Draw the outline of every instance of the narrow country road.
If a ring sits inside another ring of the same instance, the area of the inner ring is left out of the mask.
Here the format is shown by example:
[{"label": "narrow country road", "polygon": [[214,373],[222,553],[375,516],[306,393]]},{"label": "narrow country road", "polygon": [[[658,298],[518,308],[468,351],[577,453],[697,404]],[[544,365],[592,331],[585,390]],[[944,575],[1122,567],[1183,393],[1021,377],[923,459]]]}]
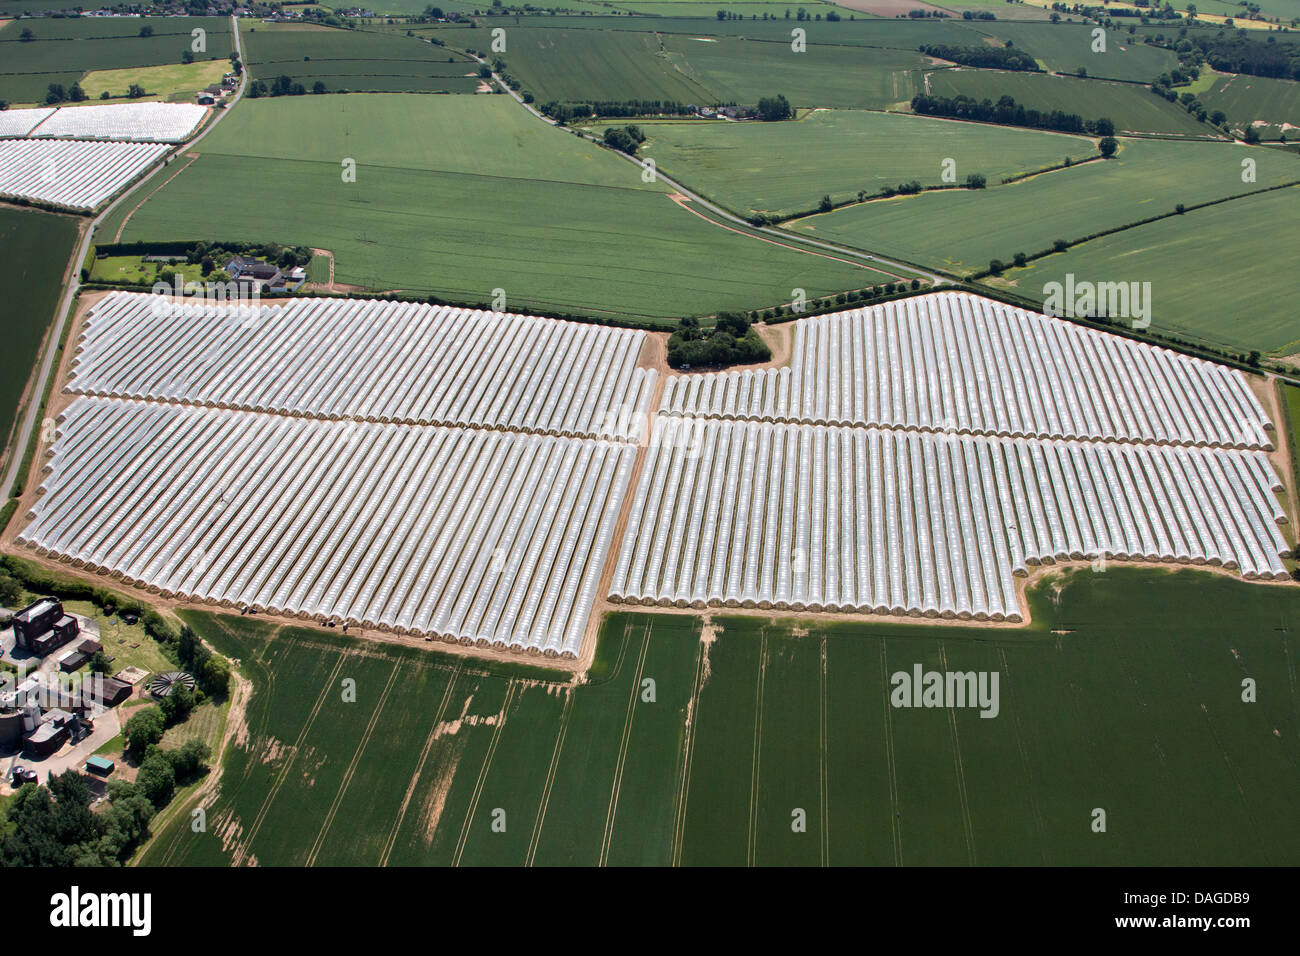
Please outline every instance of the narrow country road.
[{"label": "narrow country road", "polygon": [[[99,213],[84,230],[70,262],[69,277],[57,310],[54,315],[39,368],[33,380],[32,391],[20,425],[14,436],[0,489],[6,499],[18,478],[20,468],[41,408],[41,399],[53,370],[53,363],[76,297],[81,285],[80,270],[92,243],[96,229],[119,205],[131,197],[152,175],[155,170],[125,191]],[[178,156],[184,150],[191,149],[208,135],[242,97],[245,83],[242,77],[234,95],[223,110],[215,110],[215,117],[196,137],[175,147],[168,155],[168,159]],[[237,17],[231,16],[231,27],[234,49],[242,64],[243,56]]]}]

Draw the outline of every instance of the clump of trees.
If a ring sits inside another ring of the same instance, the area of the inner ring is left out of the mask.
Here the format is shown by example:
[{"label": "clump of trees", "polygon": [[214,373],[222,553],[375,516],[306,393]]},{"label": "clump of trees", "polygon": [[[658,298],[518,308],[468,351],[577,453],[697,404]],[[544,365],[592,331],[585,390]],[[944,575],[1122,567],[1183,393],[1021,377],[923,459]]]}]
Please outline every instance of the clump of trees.
[{"label": "clump of trees", "polygon": [[253,98],[268,96],[275,97],[289,95],[305,95],[307,90],[304,84],[294,81],[289,75],[280,75],[269,85],[263,80],[255,80],[249,85],[248,95]]},{"label": "clump of trees", "polygon": [[712,328],[701,327],[698,319],[685,317],[668,341],[668,364],[674,368],[714,368],[768,361],[771,357],[770,349],[743,313],[723,312],[719,313]]},{"label": "clump of trees", "polygon": [[81,102],[86,100],[87,96],[79,83],[75,83],[69,88],[65,88],[61,83],[49,83],[45,99],[46,105],[55,105],[65,102]]},{"label": "clump of trees", "polygon": [[1032,56],[1013,47],[967,46],[940,44],[922,44],[919,48],[922,53],[937,58],[969,66],[1016,71],[1041,72],[1041,68]]},{"label": "clump of trees", "polygon": [[638,125],[628,125],[621,127],[609,127],[604,134],[604,145],[629,155],[635,155],[638,149],[647,137]]},{"label": "clump of trees", "polygon": [[773,97],[766,97],[760,98],[757,108],[759,119],[765,121],[779,121],[793,118],[795,112],[784,95],[779,94]]},{"label": "clump of trees", "polygon": [[149,833],[149,823],[157,809],[139,784],[114,781],[108,784],[109,805],[98,813],[90,808],[93,797],[87,778],[75,771],[51,777],[47,786],[24,784],[6,809],[0,848],[0,865],[61,867],[80,866],[113,866],[123,863]]}]

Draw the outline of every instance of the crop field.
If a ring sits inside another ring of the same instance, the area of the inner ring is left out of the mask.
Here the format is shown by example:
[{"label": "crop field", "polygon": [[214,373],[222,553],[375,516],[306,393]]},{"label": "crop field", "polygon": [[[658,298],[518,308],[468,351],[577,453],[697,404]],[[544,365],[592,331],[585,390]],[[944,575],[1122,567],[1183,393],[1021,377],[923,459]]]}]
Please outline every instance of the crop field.
[{"label": "crop field", "polygon": [[983,173],[991,186],[1002,179],[1058,164],[1067,156],[1077,161],[1097,154],[1091,139],[1041,131],[993,129],[974,124],[874,112],[818,110],[793,123],[733,123],[714,121],[658,122],[642,126],[649,138],[641,151],[670,176],[735,211],[789,214],[814,209],[824,194],[839,202],[914,180],[928,186],[942,185],[945,159],[954,160],[956,181],[961,184],[969,173]]},{"label": "crop field", "polygon": [[[183,51],[191,49],[193,29],[206,30],[206,51],[194,52],[195,60],[225,60],[232,48],[227,17],[184,17],[116,18],[67,18],[12,21],[0,27],[0,98],[15,104],[44,102],[49,83],[59,83],[67,87],[79,81],[87,72],[180,63]],[[19,38],[23,29],[31,29],[35,39],[25,42]],[[138,35],[146,27],[154,31],[148,38]]]},{"label": "crop field", "polygon": [[[916,72],[928,61],[915,51],[841,44],[829,33],[823,43],[814,38],[814,24],[798,24],[809,31],[807,53],[792,52],[789,25],[779,31],[762,29],[763,38],[630,31],[625,22],[608,30],[506,27],[507,50],[503,56],[512,74],[540,101],[659,99],[688,103],[756,103],[759,98],[781,92],[795,105],[853,108],[884,108],[910,99],[915,91]],[[449,44],[477,41],[463,32],[443,32]]]},{"label": "crop field", "polygon": [[675,68],[713,92],[718,102],[755,103],[762,97],[782,93],[793,105],[864,109],[883,109],[907,104],[920,89],[920,70],[929,60],[917,52],[877,48],[865,48],[815,43],[810,36],[806,52],[793,52],[787,31],[784,41],[764,42],[734,38],[705,38],[664,35],[664,45]]},{"label": "crop field", "polygon": [[1173,52],[1147,45],[1121,28],[1107,31],[1105,52],[1093,52],[1092,24],[1070,23],[1048,24],[1000,21],[981,25],[999,41],[1011,41],[1015,47],[1033,55],[1044,69],[1054,72],[1074,73],[1083,68],[1089,77],[1149,82],[1178,64]]},{"label": "crop field", "polygon": [[[517,25],[508,20],[504,23],[508,41],[513,26],[526,26],[530,29],[558,28],[580,30],[646,32],[692,36],[734,37],[790,43],[792,28],[803,27],[810,46],[828,44],[888,48],[912,52],[922,43],[978,44],[987,33],[987,24],[978,25],[957,19],[923,20],[863,18],[836,22],[806,20],[800,23],[794,19],[795,6],[790,20],[783,19],[783,6],[775,19],[716,20],[715,11],[707,11],[704,17],[657,16],[652,20],[622,16],[531,16]],[[411,28],[418,34],[436,33],[452,46],[474,46],[478,34],[459,25],[417,25]],[[369,28],[379,32],[406,32],[404,25],[375,25]]]},{"label": "crop field", "polygon": [[[209,832],[194,834],[184,812],[163,828],[140,862],[199,865],[770,864],[1293,864],[1300,859],[1300,829],[1288,801],[1300,783],[1300,721],[1289,627],[1300,626],[1300,601],[1290,589],[1258,587],[1203,573],[1112,568],[1101,574],[1065,571],[1032,591],[1034,624],[1016,633],[889,623],[848,625],[756,617],[715,617],[706,629],[696,617],[616,614],[606,619],[589,682],[574,688],[538,671],[485,665],[242,618],[182,613],[252,680],[252,697],[215,789],[203,796]],[[997,717],[983,720],[976,709],[890,708],[891,673],[928,669],[995,671],[1001,676]],[[1241,703],[1242,678],[1258,681],[1260,703]],[[1105,834],[1089,828],[1096,807],[1108,813]],[[344,678],[356,680],[356,703],[341,700]]]},{"label": "crop field", "polygon": [[558,101],[649,99],[674,101],[685,104],[713,102],[716,95],[677,69],[663,49],[661,36],[649,32],[597,31],[582,29],[534,29],[511,26],[507,28],[507,49],[503,56],[512,75],[542,103]]},{"label": "crop field", "polygon": [[478,86],[478,65],[461,53],[428,44],[419,39],[300,24],[259,24],[242,32],[250,75],[269,84],[282,74],[311,90],[318,80],[327,91],[424,92],[473,93]]},{"label": "crop field", "polygon": [[1292,479],[1298,483],[1294,487],[1300,487],[1300,452],[1296,451],[1300,448],[1300,387],[1292,385],[1279,385],[1279,391],[1286,420],[1287,433],[1291,444],[1292,456]]},{"label": "crop field", "polygon": [[[220,238],[307,244],[336,254],[336,281],[376,289],[403,289],[487,303],[497,288],[505,289],[508,309],[558,308],[656,320],[729,308],[764,308],[789,300],[795,287],[816,295],[891,281],[893,277],[834,258],[805,254],[713,224],[672,202],[662,185],[643,183],[639,168],[557,129],[546,128],[505,97],[419,97],[352,95],[345,97],[294,97],[241,103],[203,144],[203,156],[153,196],[127,221],[122,240]],[[251,179],[261,187],[212,197],[211,182]],[[344,158],[357,161],[356,182],[344,182],[340,163]],[[444,134],[455,123],[459,136]]]},{"label": "crop field", "polygon": [[1232,123],[1245,127],[1254,125],[1263,139],[1278,139],[1285,133],[1287,139],[1296,140],[1296,130],[1300,127],[1300,82],[1247,75],[1217,77],[1210,89],[1199,98],[1209,110],[1222,110]]},{"label": "crop field", "polygon": [[0,306],[0,338],[6,343],[0,386],[0,438],[7,447],[14,424],[20,400],[37,359],[37,350],[51,322],[60,293],[61,279],[78,236],[77,220],[71,217],[0,206],[0,255],[6,263],[6,274],[11,276],[12,287]]},{"label": "crop field", "polygon": [[1108,117],[1114,122],[1117,131],[1211,137],[1215,130],[1198,121],[1181,107],[1168,102],[1145,87],[1122,83],[1024,72],[955,69],[932,72],[927,77],[927,89],[934,95],[951,97],[963,95],[980,100],[989,99],[995,102],[1003,95],[1010,95],[1019,105],[1044,111],[1059,110],[1080,115],[1086,120]]},{"label": "crop field", "polygon": [[[1293,188],[1213,206],[1090,241],[1063,254],[1049,256],[1008,274],[1018,293],[1037,300],[1044,284],[1072,273],[1080,280],[1145,281],[1152,282],[1152,329],[1231,348],[1289,355],[1300,351],[1300,330],[1290,309],[1294,301],[1294,282],[1277,255],[1278,243],[1290,240],[1300,219],[1300,189]],[[1230,272],[1187,268],[1189,263],[1217,261],[1230,265]]]},{"label": "crop field", "polygon": [[[1173,142],[1127,139],[1114,159],[1089,163],[983,191],[956,190],[871,202],[800,220],[789,226],[827,239],[898,255],[908,260],[961,272],[983,270],[994,257],[1008,262],[1018,252],[1033,253],[1050,248],[1056,239],[1071,240],[1174,210],[1178,203],[1188,205],[1249,192],[1268,186],[1300,180],[1300,159],[1279,151],[1220,143]],[[1256,161],[1255,183],[1242,182],[1244,159]],[[1027,215],[1031,209],[1054,210],[1051,216]],[[1269,242],[1263,232],[1256,243]],[[1234,215],[1230,205],[1223,214]]]}]

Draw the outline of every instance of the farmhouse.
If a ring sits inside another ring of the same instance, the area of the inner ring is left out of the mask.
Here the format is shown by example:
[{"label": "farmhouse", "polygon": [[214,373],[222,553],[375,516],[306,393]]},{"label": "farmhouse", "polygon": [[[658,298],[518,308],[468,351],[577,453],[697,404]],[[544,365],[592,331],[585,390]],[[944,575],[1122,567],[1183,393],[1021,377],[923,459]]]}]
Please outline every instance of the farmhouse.
[{"label": "farmhouse", "polygon": [[264,290],[270,289],[278,282],[283,285],[280,269],[276,266],[247,256],[234,256],[223,267],[233,280],[242,281],[251,281],[259,284],[260,288]]}]

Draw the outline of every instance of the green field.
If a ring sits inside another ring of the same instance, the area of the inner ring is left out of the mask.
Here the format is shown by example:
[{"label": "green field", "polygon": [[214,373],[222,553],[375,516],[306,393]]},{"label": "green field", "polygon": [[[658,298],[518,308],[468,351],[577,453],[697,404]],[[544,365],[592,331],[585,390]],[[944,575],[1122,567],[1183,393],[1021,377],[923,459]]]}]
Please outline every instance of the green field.
[{"label": "green field", "polygon": [[793,18],[799,4],[790,5],[791,19],[783,19],[784,3],[775,19],[754,19],[717,21],[715,4],[705,17],[561,16],[527,16],[516,23],[513,17],[481,17],[478,28],[447,24],[432,25],[371,24],[368,31],[404,34],[410,28],[418,35],[437,35],[451,46],[484,48],[489,44],[481,29],[498,25],[506,30],[507,52],[514,30],[560,29],[606,32],[617,31],[671,35],[745,38],[790,44],[792,28],[804,28],[809,48],[828,45],[870,47],[915,52],[921,43],[981,44],[991,24],[978,24],[957,19],[920,20],[867,18],[863,15],[840,10],[843,20],[836,22],[807,20],[800,23]]},{"label": "green field", "polygon": [[[706,639],[695,616],[616,614],[605,621],[589,682],[575,688],[538,673],[238,618],[185,611],[187,621],[239,664],[254,686],[244,733],[237,733],[207,807],[209,832],[196,834],[180,812],[143,854],[145,865],[519,865],[672,864],[1293,865],[1300,861],[1300,825],[1291,806],[1300,783],[1300,699],[1288,629],[1300,625],[1300,598],[1293,588],[1255,586],[1202,572],[1115,568],[1099,575],[1081,571],[1047,579],[1033,594],[1035,625],[1013,631],[903,624],[825,624],[747,617],[720,617]],[[919,664],[926,670],[998,672],[1000,709],[993,720],[973,709],[900,709],[889,706],[890,676]],[[1259,703],[1242,703],[1242,680],[1256,680]],[[1106,833],[1091,832],[1093,810],[1107,811]],[[357,702],[341,701],[343,679],[356,681]]]},{"label": "green field", "polygon": [[787,30],[784,41],[759,41],[736,38],[701,38],[676,35],[664,37],[664,44],[675,68],[713,92],[718,103],[756,104],[760,98],[780,93],[796,106],[877,109],[905,106],[920,89],[920,70],[928,60],[917,52],[815,43],[810,34],[806,52],[793,52]]},{"label": "green field", "polygon": [[250,75],[271,84],[278,76],[286,76],[310,90],[320,81],[328,92],[352,91],[473,93],[478,86],[478,65],[462,54],[413,38],[301,24],[261,24],[241,30]]},{"label": "green field", "polygon": [[1279,383],[1277,387],[1282,401],[1282,405],[1286,420],[1285,426],[1290,446],[1292,462],[1291,477],[1294,483],[1292,487],[1300,488],[1300,386]]},{"label": "green field", "polygon": [[[824,256],[804,254],[709,223],[674,203],[661,183],[645,184],[638,168],[568,133],[546,126],[505,97],[428,97],[369,95],[288,97],[241,102],[203,144],[202,157],[150,198],[127,222],[122,241],[175,239],[254,240],[308,245],[335,252],[337,282],[383,290],[393,289],[484,303],[501,287],[511,308],[540,307],[658,320],[725,309],[769,307],[790,300],[793,288],[804,288],[810,296],[889,281],[890,276]],[[256,183],[254,188],[215,193],[214,182]],[[356,160],[356,182],[343,182],[341,163]]]},{"label": "green field", "polygon": [[[745,23],[764,38],[664,32],[633,32],[624,23],[606,30],[592,30],[578,17],[572,27],[506,26],[506,50],[502,55],[510,72],[539,102],[636,99],[669,100],[689,104],[733,103],[756,104],[759,98],[781,92],[795,105],[852,108],[881,108],[909,101],[925,59],[913,50],[841,44],[824,29],[838,24],[797,23],[808,32],[807,51],[796,53],[791,49],[790,25]],[[443,31],[438,34],[450,44],[484,49],[486,39],[474,31]]]},{"label": "green field", "polygon": [[1300,319],[1289,309],[1295,298],[1294,273],[1288,263],[1300,235],[1300,189],[1295,187],[1201,209],[1084,243],[1062,254],[1049,256],[1007,274],[1020,294],[1041,300],[1043,284],[1073,272],[1077,280],[1152,282],[1152,331],[1240,349],[1288,355],[1300,352]]},{"label": "green field", "polygon": [[51,323],[62,289],[62,279],[78,237],[78,220],[73,217],[0,206],[0,257],[5,263],[5,273],[10,287],[0,306],[0,338],[5,344],[2,373],[0,377],[0,461],[7,460],[2,449],[7,449],[14,427],[22,394],[37,362],[39,346]]},{"label": "green field", "polygon": [[1300,82],[1241,74],[1217,77],[1208,91],[1199,97],[1209,111],[1222,110],[1233,124],[1243,128],[1254,124],[1263,139],[1278,139],[1285,133],[1287,139],[1296,140],[1296,128],[1300,126]]},{"label": "green field", "polygon": [[[1224,143],[1175,142],[1127,138],[1116,157],[981,191],[957,190],[868,203],[797,221],[791,227],[817,236],[900,256],[906,260],[962,272],[983,270],[994,257],[1009,262],[1018,251],[1031,254],[1051,247],[1056,239],[1072,240],[1174,210],[1177,204],[1189,205],[1257,190],[1261,187],[1300,180],[1300,163],[1294,155],[1275,150]],[[1285,270],[1285,245],[1272,240],[1273,268]],[[1256,182],[1243,183],[1243,158],[1256,160]],[[1226,286],[1232,281],[1221,269],[1206,270]],[[1232,256],[1234,250],[1225,246],[1214,260]],[[1206,233],[1207,244],[1218,241]]]},{"label": "green field", "polygon": [[[227,17],[182,17],[116,18],[44,18],[11,22],[0,27],[0,98],[15,104],[43,103],[50,83],[62,83],[66,88],[79,81],[87,72],[181,63],[183,53],[192,48],[192,30],[206,30],[206,52],[193,52],[196,60],[213,59],[224,60],[233,49]],[[35,38],[25,43],[20,37],[24,29],[30,29]],[[153,29],[153,35],[144,39],[138,35],[145,26]]]},{"label": "green field", "polygon": [[1057,110],[1080,115],[1086,120],[1109,117],[1118,131],[1209,137],[1214,136],[1214,130],[1198,121],[1181,107],[1167,101],[1144,87],[1131,84],[1036,73],[960,69],[932,72],[927,77],[928,90],[935,95],[951,97],[963,95],[979,100],[989,99],[995,102],[1003,95],[1010,95],[1019,105],[1044,111]]},{"label": "green field", "polygon": [[648,138],[642,154],[652,158],[666,174],[734,210],[747,214],[758,211],[787,214],[814,209],[824,194],[838,202],[914,180],[926,185],[943,184],[943,162],[954,159],[956,182],[964,182],[967,174],[981,172],[992,186],[1009,177],[1059,164],[1067,155],[1077,161],[1097,154],[1093,142],[1087,138],[1036,131],[993,128],[981,125],[886,113],[822,110],[792,123],[739,123],[700,121],[650,123],[643,126]]},{"label": "green field", "polygon": [[693,103],[714,102],[714,94],[676,69],[661,48],[662,38],[652,33],[508,27],[506,51],[500,57],[506,61],[508,71],[541,103],[555,101],[648,99]]},{"label": "green field", "polygon": [[1044,69],[1054,72],[1076,73],[1082,67],[1090,77],[1149,82],[1178,64],[1174,52],[1144,44],[1139,37],[1129,35],[1123,22],[1118,20],[1118,28],[1105,31],[1105,52],[1093,52],[1093,24],[1071,23],[1048,24],[998,21],[982,25],[999,41],[1011,40],[1015,47],[1033,55]]}]

